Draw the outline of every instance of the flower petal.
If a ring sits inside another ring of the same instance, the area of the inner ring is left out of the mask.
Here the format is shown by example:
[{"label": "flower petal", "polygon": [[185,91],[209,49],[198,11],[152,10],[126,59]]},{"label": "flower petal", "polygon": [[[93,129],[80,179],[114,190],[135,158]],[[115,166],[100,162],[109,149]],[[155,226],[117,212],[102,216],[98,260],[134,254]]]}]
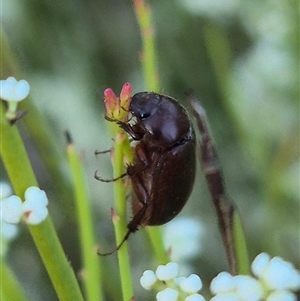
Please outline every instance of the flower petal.
[{"label": "flower petal", "polygon": [[34,200],[35,201],[40,205],[45,206],[47,206],[48,202],[48,199],[46,193],[38,187],[34,186],[32,186],[27,189],[25,193],[25,202]]},{"label": "flower petal", "polygon": [[262,253],[258,255],[257,255],[251,265],[251,269],[254,275],[258,277],[261,277],[266,269],[268,265],[270,260],[270,256],[266,253]]},{"label": "flower petal", "polygon": [[156,275],[159,280],[167,281],[168,280],[174,279],[178,274],[179,269],[178,264],[173,262],[169,262],[168,264],[158,266],[157,270],[156,271]]},{"label": "flower petal", "polygon": [[1,210],[1,218],[4,222],[9,223],[16,224],[14,223],[19,223],[20,220],[23,212],[22,209],[22,202],[20,198],[14,195],[4,199],[0,202]]},{"label": "flower petal", "polygon": [[1,80],[0,83],[1,87],[0,96],[3,99],[7,101],[18,102],[24,99],[28,96],[30,90],[30,86],[26,80],[22,80],[18,81],[13,77],[9,77],[5,80]]},{"label": "flower petal", "polygon": [[24,219],[27,224],[32,225],[37,225],[44,221],[48,215],[48,209],[45,207],[39,207],[41,208],[36,208],[36,209],[31,211],[27,211],[24,215]]},{"label": "flower petal", "polygon": [[175,289],[169,288],[167,288],[157,294],[156,297],[157,301],[176,301],[179,294]]},{"label": "flower petal", "polygon": [[224,293],[226,293],[232,291],[234,288],[233,276],[227,272],[221,272],[213,279],[210,285],[210,289],[213,294]]},{"label": "flower petal", "polygon": [[197,293],[202,287],[202,282],[198,275],[194,274],[191,274],[190,276],[184,279],[180,282],[180,288],[185,292],[191,294]]},{"label": "flower petal", "polygon": [[146,270],[143,274],[144,275],[140,278],[140,282],[141,286],[147,290],[150,290],[156,282],[157,280],[156,276],[154,272],[150,270]]}]

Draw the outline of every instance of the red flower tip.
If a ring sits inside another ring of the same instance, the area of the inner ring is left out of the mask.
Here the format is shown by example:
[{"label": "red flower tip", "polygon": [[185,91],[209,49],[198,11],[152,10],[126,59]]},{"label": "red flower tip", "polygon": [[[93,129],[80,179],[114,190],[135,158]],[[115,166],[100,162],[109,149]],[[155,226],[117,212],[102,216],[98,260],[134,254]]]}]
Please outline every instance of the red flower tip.
[{"label": "red flower tip", "polygon": [[116,108],[118,105],[118,99],[112,89],[108,88],[104,90],[104,100],[106,108],[107,113],[109,117],[113,117],[113,112]]},{"label": "red flower tip", "polygon": [[129,83],[125,83],[122,88],[120,95],[120,105],[123,109],[128,110],[131,99],[132,91],[132,87]]}]

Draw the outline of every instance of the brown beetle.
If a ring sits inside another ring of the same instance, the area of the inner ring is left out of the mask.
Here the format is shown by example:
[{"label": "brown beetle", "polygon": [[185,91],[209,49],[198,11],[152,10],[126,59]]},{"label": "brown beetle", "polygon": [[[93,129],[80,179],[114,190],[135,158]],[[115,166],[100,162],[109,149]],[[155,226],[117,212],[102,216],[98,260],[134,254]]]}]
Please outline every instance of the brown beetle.
[{"label": "brown beetle", "polygon": [[134,156],[133,163],[127,167],[127,174],[131,180],[133,191],[133,199],[132,203],[133,217],[127,226],[128,231],[124,238],[114,251],[99,255],[108,255],[118,250],[127,239],[131,233],[135,232],[139,227],[161,225],[170,221],[181,211],[188,199],[193,187],[196,169],[195,140],[195,135],[193,127],[186,110],[174,99],[168,96],[155,93],[145,92],[140,92],[133,96],[129,107],[129,111],[136,120],[135,124],[121,122],[117,122],[119,126],[138,142],[134,150]]}]

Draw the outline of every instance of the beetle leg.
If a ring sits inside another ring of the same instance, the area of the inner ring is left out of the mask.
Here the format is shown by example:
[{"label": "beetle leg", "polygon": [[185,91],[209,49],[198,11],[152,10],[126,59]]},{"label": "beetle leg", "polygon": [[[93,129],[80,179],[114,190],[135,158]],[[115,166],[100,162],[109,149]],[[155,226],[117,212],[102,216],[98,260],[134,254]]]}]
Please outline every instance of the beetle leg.
[{"label": "beetle leg", "polygon": [[131,136],[133,140],[141,140],[142,136],[139,132],[137,132],[135,128],[133,127],[135,126],[133,126],[128,123],[123,122],[119,121],[117,123],[127,134]]},{"label": "beetle leg", "polygon": [[97,171],[95,171],[94,176],[95,179],[102,182],[106,182],[107,183],[116,181],[126,176],[127,174],[127,172],[122,174],[119,176],[115,178],[111,179],[105,179],[101,178],[97,175]]}]

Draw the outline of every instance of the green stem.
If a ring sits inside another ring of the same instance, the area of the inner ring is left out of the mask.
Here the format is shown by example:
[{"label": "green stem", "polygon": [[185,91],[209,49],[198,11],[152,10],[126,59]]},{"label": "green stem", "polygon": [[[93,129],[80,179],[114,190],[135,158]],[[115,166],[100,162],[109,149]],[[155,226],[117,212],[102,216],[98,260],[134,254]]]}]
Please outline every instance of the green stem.
[{"label": "green stem", "polygon": [[[123,239],[127,231],[126,199],[126,188],[125,188],[122,180],[121,179],[114,182],[115,208],[116,217],[113,219],[115,230],[116,240],[116,244],[119,245]],[[126,241],[118,252],[118,257],[120,274],[122,291],[123,295],[123,300],[126,301],[130,300],[133,296],[133,290],[128,251],[128,246]],[[115,143],[114,155],[113,162],[113,167],[114,177],[117,177],[124,173],[124,164],[123,159],[124,153],[124,149],[128,148],[129,143],[127,135],[121,132],[120,127],[116,128]]]},{"label": "green stem", "polygon": [[24,291],[18,282],[18,281],[13,273],[7,265],[4,259],[5,258],[1,258],[1,262],[0,277],[1,286],[0,295],[0,300],[6,301],[5,300],[23,301],[27,301],[29,300],[26,295]]},{"label": "green stem", "polygon": [[170,259],[164,247],[161,230],[161,227],[148,227],[147,230],[150,240],[154,250],[155,256],[159,264],[167,264],[170,260]]},{"label": "green stem", "polygon": [[237,263],[237,273],[240,275],[251,275],[249,259],[247,249],[246,241],[244,232],[239,214],[237,210],[235,210],[233,214],[233,226],[234,246]]},{"label": "green stem", "polygon": [[156,61],[155,40],[154,38],[155,34],[154,28],[152,24],[151,13],[150,7],[146,3],[145,1],[141,0],[134,0],[134,7],[136,16],[139,24],[142,41],[142,57],[141,61],[142,61],[143,72],[145,77],[146,89],[149,91],[159,91],[159,78],[158,74]]},{"label": "green stem", "polygon": [[[83,300],[75,275],[65,255],[61,246],[50,217],[46,217],[48,218],[38,226],[28,226],[29,230],[41,257],[60,300]],[[1,116],[0,130],[1,134],[0,149],[2,160],[12,184],[15,192],[19,197],[23,198],[26,189],[31,186],[38,186],[37,181],[34,174],[25,149],[22,141],[16,126],[11,126],[4,117],[4,106],[1,104]]]},{"label": "green stem", "polygon": [[102,276],[100,272],[102,270],[100,264],[101,264],[101,260],[96,251],[96,246],[93,223],[93,219],[88,199],[88,193],[82,165],[80,157],[75,148],[73,143],[70,143],[67,148],[67,153],[72,174],[75,192],[76,208],[78,220],[81,250],[82,250],[82,260],[83,266],[82,277],[84,284],[86,300],[93,301],[100,301],[104,300],[102,288],[103,285]]}]

